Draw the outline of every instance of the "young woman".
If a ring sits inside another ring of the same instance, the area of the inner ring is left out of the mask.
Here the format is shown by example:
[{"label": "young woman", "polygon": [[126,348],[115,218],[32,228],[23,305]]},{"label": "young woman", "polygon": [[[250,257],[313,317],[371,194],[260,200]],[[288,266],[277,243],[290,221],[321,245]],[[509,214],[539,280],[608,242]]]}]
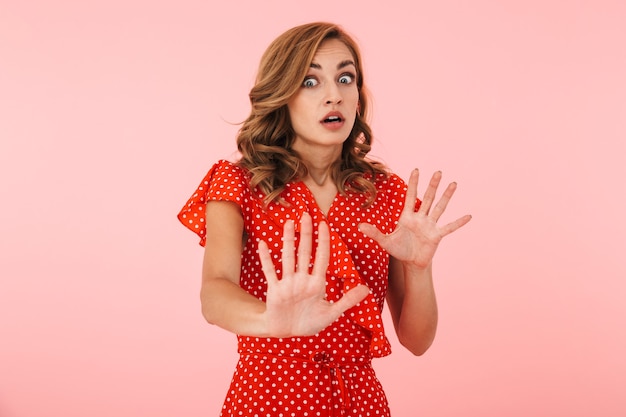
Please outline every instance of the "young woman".
[{"label": "young woman", "polygon": [[457,187],[450,183],[437,203],[433,204],[442,173],[434,173],[421,202],[417,198],[418,170],[411,174],[408,185],[382,165],[367,158],[373,136],[366,122],[368,103],[358,46],[338,25],[317,22],[290,29],[273,42],[262,57],[255,87],[250,91],[251,111],[236,140],[241,157],[236,163],[221,160],[213,166],[178,216],[181,222],[199,235],[205,249],[201,291],[202,311],[207,321],[238,335],[240,358],[222,409],[222,416],[389,416],[388,402],[371,366],[371,359],[391,353],[384,331],[381,313],[386,299],[400,343],[416,355],[422,355],[432,343],[437,327],[437,309],[431,269],[433,256],[441,239],[470,221],[469,215],[444,226],[436,224]]}]

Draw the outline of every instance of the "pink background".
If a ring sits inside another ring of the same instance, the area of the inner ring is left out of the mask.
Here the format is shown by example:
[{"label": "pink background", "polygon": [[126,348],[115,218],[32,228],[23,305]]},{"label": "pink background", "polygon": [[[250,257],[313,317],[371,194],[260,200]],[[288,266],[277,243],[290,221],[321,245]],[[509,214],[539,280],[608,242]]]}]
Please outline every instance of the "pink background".
[{"label": "pink background", "polygon": [[401,349],[386,317],[395,354],[374,363],[396,416],[569,416],[624,416],[626,376],[626,237],[624,182],[626,174],[626,3],[622,1],[389,1],[241,2],[116,0],[104,1],[20,1],[0,0],[0,417],[209,416],[217,415],[236,362],[235,337],[202,321],[198,297],[202,252],[195,237],[176,222],[175,215],[213,162],[234,153],[237,125],[248,113],[247,97],[260,55],[272,39],[289,27],[318,19],[339,22],[360,41],[375,107],[372,123],[377,142],[373,152],[405,179],[414,165],[427,174],[442,168],[445,180],[458,180],[459,190],[445,217],[450,220],[468,212],[475,217],[469,225],[445,241],[436,258],[436,277],[441,316],[438,338],[428,354],[417,359]]}]

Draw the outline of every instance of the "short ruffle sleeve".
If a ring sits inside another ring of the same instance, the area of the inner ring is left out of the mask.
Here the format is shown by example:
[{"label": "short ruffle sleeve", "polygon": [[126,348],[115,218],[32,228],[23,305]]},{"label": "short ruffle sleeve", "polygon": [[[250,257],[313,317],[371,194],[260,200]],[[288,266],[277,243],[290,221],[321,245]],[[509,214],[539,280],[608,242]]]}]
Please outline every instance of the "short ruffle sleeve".
[{"label": "short ruffle sleeve", "polygon": [[243,169],[226,160],[220,160],[212,167],[203,179],[193,194],[178,214],[178,218],[185,227],[197,234],[200,238],[200,245],[204,246],[206,237],[205,210],[206,204],[212,200],[233,202],[237,204],[241,207],[246,203],[250,195],[248,177]]}]

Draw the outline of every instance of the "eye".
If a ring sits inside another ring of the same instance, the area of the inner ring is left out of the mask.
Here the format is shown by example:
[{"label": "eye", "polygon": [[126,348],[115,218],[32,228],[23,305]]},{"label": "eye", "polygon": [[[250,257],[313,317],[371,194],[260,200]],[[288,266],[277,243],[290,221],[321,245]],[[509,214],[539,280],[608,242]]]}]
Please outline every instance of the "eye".
[{"label": "eye", "polygon": [[302,86],[306,88],[310,88],[314,87],[320,83],[314,78],[312,77],[306,77],[304,81],[303,82]]},{"label": "eye", "polygon": [[342,84],[351,84],[353,81],[354,83],[355,76],[352,74],[347,73],[349,74],[344,74],[339,77],[338,82]]}]

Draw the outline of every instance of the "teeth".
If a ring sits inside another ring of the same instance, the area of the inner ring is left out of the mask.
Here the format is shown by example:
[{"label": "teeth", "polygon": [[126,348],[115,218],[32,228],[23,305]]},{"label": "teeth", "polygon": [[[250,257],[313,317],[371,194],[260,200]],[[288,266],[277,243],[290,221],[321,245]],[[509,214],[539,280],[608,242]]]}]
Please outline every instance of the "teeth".
[{"label": "teeth", "polygon": [[339,117],[335,116],[331,116],[324,120],[327,122],[331,122],[340,121],[341,119]]}]

